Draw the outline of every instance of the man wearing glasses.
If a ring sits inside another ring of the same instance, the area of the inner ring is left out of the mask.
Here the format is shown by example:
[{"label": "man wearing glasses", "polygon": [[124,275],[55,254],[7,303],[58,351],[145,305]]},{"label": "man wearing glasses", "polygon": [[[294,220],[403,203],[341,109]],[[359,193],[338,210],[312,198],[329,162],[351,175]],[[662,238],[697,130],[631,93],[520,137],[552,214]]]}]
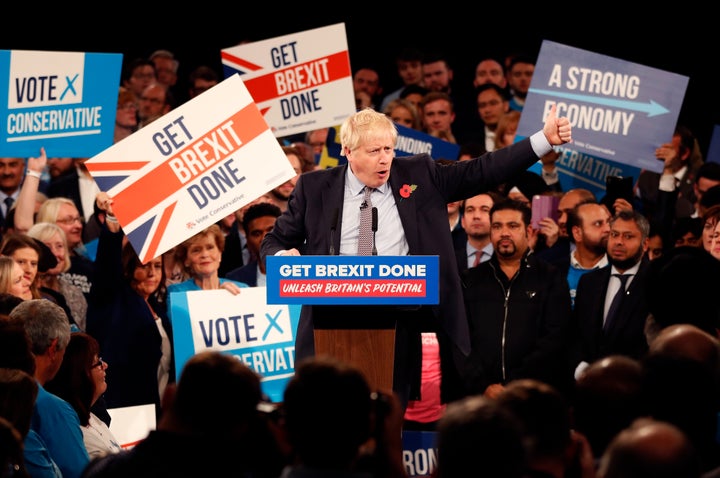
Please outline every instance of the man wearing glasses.
[{"label": "man wearing glasses", "polygon": [[143,90],[139,100],[139,106],[138,115],[139,119],[138,128],[142,128],[153,121],[169,112],[173,106],[173,100],[172,95],[165,85],[157,82],[153,82]]}]

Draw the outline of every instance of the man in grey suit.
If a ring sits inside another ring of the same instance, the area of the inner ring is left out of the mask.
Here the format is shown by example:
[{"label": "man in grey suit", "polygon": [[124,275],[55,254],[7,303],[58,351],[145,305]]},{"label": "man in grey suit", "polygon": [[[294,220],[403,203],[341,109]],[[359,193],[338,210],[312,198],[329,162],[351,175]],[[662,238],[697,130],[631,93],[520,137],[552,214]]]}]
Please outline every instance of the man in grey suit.
[{"label": "man in grey suit", "polygon": [[[421,357],[420,331],[437,332],[441,350],[444,400],[452,399],[446,380],[454,376],[470,350],[469,333],[463,302],[462,290],[451,238],[447,225],[447,204],[487,191],[529,167],[556,145],[572,141],[571,126],[568,118],[557,118],[554,105],[541,131],[517,143],[474,159],[441,166],[428,153],[394,159],[397,130],[395,124],[385,115],[370,109],[360,110],[345,120],[340,129],[341,154],[347,157],[347,164],[328,169],[309,172],[300,176],[286,211],[277,220],[274,228],[263,240],[261,255],[354,255],[358,253],[359,211],[370,204],[377,209],[379,218],[374,244],[379,255],[439,255],[439,304],[434,306],[393,308],[385,313],[397,318],[395,362],[393,386],[404,404],[409,399],[418,399]],[[318,306],[303,306],[296,339],[296,361],[314,354],[313,311]],[[366,188],[372,189],[368,200],[364,194]],[[384,312],[376,311],[367,315],[371,318]]]}]

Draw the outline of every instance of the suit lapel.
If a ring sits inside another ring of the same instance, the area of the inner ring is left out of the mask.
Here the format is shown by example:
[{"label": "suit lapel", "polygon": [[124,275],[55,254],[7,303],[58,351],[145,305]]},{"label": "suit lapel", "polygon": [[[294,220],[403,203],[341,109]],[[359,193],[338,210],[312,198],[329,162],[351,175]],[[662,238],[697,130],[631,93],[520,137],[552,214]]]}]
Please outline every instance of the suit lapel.
[{"label": "suit lapel", "polygon": [[[322,197],[323,213],[324,219],[327,225],[328,236],[333,227],[333,220],[336,220],[336,229],[332,235],[333,247],[335,255],[339,254],[342,224],[342,219],[344,199],[345,178],[347,167],[347,163],[342,167],[334,168],[327,178],[325,185],[321,193]],[[328,254],[330,248],[328,244]]]},{"label": "suit lapel", "polygon": [[598,288],[599,290],[596,299],[597,307],[594,309],[599,312],[596,313],[594,327],[602,333],[604,320],[604,309],[605,299],[607,292],[611,270],[610,265],[603,267],[603,272],[598,283]]},{"label": "suit lapel", "polygon": [[613,322],[612,326],[608,332],[611,335],[616,335],[627,326],[628,320],[634,320],[637,308],[643,299],[644,289],[642,284],[647,271],[648,261],[642,258],[643,262],[627,288],[627,293],[622,302],[619,314]]},{"label": "suit lapel", "polygon": [[410,251],[419,250],[419,238],[417,220],[417,204],[412,193],[408,198],[404,198],[399,194],[404,185],[412,185],[412,179],[408,170],[397,166],[396,159],[393,163],[388,184],[394,197],[397,209],[403,228],[404,232]]}]

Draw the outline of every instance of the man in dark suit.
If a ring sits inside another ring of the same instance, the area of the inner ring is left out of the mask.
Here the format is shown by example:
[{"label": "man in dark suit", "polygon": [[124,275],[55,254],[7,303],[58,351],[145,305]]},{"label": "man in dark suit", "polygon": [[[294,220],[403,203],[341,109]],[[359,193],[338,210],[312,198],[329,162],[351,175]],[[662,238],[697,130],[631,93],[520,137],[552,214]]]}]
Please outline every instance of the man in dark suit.
[{"label": "man in dark suit", "polygon": [[[693,214],[697,198],[694,191],[695,180],[698,169],[703,163],[701,158],[694,158],[694,152],[696,140],[692,132],[682,125],[678,125],[675,130],[670,143],[665,143],[656,149],[655,155],[658,160],[663,161],[664,166],[662,174],[645,170],[639,174],[636,188],[642,207],[643,214],[651,220],[662,220],[664,214],[669,214],[673,218],[688,217]],[[674,207],[668,210],[664,209],[669,205]],[[667,203],[668,199],[672,200],[673,204]],[[669,193],[675,195],[669,197]]]},{"label": "man in dark suit", "polygon": [[[387,116],[370,109],[361,110],[346,119],[340,130],[341,154],[347,156],[347,164],[329,169],[309,172],[300,176],[286,211],[276,222],[273,231],[267,234],[262,244],[261,255],[298,255],[357,254],[360,222],[359,211],[366,202],[363,194],[366,187],[371,190],[369,202],[378,209],[379,224],[375,236],[375,244],[379,255],[439,255],[440,300],[438,306],[394,309],[392,315],[397,317],[394,386],[404,403],[419,392],[421,328],[438,333],[444,383],[464,360],[470,349],[468,325],[464,309],[461,285],[448,226],[447,204],[486,191],[532,165],[554,145],[572,141],[571,126],[567,118],[557,118],[554,105],[541,131],[515,144],[472,160],[459,162],[449,166],[441,166],[427,154],[393,159],[398,129]],[[313,317],[314,306],[303,306],[296,339],[296,361],[314,354]]]},{"label": "man in dark suit", "polygon": [[264,260],[260,261],[258,259],[260,255],[260,246],[266,234],[272,230],[277,219],[282,213],[281,209],[276,205],[271,203],[261,202],[249,207],[243,216],[242,224],[251,258],[248,263],[230,271],[225,275],[226,278],[242,282],[252,287],[261,286],[265,286],[266,269]]},{"label": "man in dark suit", "polygon": [[490,191],[463,200],[460,208],[461,224],[465,239],[458,244],[457,237],[453,230],[453,237],[458,270],[461,272],[489,260],[493,253],[493,247],[490,236],[490,211],[494,204],[502,198],[494,192]]},{"label": "man in dark suit", "polygon": [[[644,256],[648,246],[649,222],[641,213],[631,210],[621,210],[610,221],[611,229],[607,245],[608,266],[588,272],[580,277],[575,300],[573,323],[577,326],[573,363],[577,364],[576,377],[590,363],[609,355],[618,354],[638,359],[646,353],[648,346],[644,331],[645,324],[649,311],[646,299],[646,285],[648,278],[649,260]],[[616,294],[622,286],[624,293],[618,307],[611,306]]]}]

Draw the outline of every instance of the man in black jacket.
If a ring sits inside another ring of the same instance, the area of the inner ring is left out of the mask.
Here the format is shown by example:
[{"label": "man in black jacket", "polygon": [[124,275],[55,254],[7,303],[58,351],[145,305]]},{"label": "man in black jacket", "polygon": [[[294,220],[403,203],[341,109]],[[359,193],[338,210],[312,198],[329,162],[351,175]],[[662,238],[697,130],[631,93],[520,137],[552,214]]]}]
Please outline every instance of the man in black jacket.
[{"label": "man in black jacket", "polygon": [[531,210],[524,204],[509,199],[495,204],[491,211],[491,238],[495,251],[490,260],[462,273],[464,296],[471,336],[471,351],[463,374],[468,393],[480,393],[495,398],[508,382],[515,379],[532,378],[551,384],[566,393],[571,383],[570,367],[565,358],[565,350],[568,345],[568,330],[571,313],[570,296],[566,279],[556,267],[532,255],[529,247],[528,238],[530,231]]}]

